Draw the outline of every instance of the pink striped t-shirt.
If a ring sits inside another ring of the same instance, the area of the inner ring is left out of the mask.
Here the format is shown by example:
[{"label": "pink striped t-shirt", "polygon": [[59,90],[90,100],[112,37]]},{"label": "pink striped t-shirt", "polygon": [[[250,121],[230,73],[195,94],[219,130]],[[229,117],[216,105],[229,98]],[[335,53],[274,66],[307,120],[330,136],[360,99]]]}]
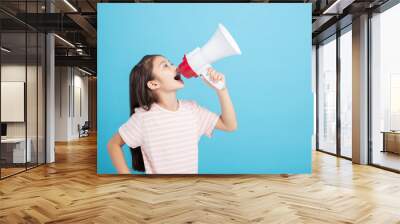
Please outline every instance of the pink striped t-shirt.
[{"label": "pink striped t-shirt", "polygon": [[194,101],[179,100],[179,106],[177,111],[171,111],[166,109],[155,103],[154,103],[149,111],[139,108],[136,109],[134,114],[119,128],[119,134],[127,145],[132,148],[140,146],[142,151],[146,174],[198,174],[198,144],[201,136],[205,134],[210,138],[218,120],[219,116],[200,106]]}]

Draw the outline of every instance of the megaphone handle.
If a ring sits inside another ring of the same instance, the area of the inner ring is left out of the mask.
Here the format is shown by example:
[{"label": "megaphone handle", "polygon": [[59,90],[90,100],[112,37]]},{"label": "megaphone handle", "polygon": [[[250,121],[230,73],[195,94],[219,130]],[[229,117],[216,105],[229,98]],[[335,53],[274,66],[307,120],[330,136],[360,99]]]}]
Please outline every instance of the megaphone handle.
[{"label": "megaphone handle", "polygon": [[210,76],[207,71],[209,67],[210,69],[211,67],[211,65],[208,65],[204,66],[204,67],[200,73],[201,76],[211,84],[211,85],[220,90],[224,88],[225,86],[224,82],[221,81],[215,82],[211,80]]}]

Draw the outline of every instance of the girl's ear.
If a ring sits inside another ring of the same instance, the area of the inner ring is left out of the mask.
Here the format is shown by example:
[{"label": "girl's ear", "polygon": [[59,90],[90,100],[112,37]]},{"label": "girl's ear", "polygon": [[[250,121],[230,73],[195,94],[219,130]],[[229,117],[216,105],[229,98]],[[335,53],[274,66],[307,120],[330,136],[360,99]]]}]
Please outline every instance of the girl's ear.
[{"label": "girl's ear", "polygon": [[159,88],[160,88],[160,83],[156,80],[150,80],[152,81],[148,81],[147,84],[148,88],[152,89],[150,90],[155,90]]}]

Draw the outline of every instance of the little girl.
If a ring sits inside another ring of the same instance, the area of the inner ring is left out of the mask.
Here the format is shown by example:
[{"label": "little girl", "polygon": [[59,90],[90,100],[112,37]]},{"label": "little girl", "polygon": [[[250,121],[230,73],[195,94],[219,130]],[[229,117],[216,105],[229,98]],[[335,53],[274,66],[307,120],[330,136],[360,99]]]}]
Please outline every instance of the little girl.
[{"label": "little girl", "polygon": [[[121,126],[108,143],[108,151],[119,174],[129,174],[130,172],[123,155],[122,147],[125,143],[131,148],[134,170],[144,171],[148,174],[198,174],[198,143],[202,135],[212,136],[214,128],[225,131],[236,131],[237,123],[234,108],[226,87],[221,90],[215,89],[218,95],[222,112],[220,116],[200,106],[195,101],[177,100],[176,91],[184,87],[184,83],[176,67],[161,55],[146,55],[141,60],[132,70],[130,76],[130,99],[131,117]],[[225,81],[224,75],[210,68],[208,72],[213,82]]]}]

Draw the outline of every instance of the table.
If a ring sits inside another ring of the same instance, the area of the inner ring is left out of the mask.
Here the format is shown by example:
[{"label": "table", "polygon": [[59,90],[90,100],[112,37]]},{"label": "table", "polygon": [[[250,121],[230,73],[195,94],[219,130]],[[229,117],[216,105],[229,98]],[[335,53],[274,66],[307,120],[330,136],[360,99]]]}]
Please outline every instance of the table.
[{"label": "table", "polygon": [[383,148],[382,152],[390,152],[398,154],[400,154],[400,131],[384,131],[380,133],[383,133]]},{"label": "table", "polygon": [[[32,142],[30,138],[27,138],[27,140],[25,143],[25,138],[8,138],[4,139],[1,139],[1,157],[6,160],[6,163],[20,163],[31,162],[31,148]],[[25,148],[26,142],[28,143],[25,152]]]}]

